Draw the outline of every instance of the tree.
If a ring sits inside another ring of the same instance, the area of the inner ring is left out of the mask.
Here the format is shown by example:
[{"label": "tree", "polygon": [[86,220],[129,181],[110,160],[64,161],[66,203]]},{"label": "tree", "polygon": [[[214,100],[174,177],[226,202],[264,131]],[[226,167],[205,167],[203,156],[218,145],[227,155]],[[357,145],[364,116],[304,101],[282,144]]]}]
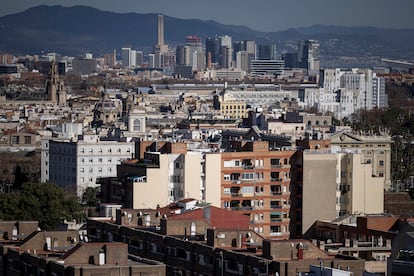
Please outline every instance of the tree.
[{"label": "tree", "polygon": [[14,220],[20,216],[19,202],[19,198],[17,194],[15,193],[5,193],[0,196],[0,219],[3,220]]},{"label": "tree", "polygon": [[96,207],[99,202],[98,197],[97,199],[97,194],[99,190],[99,188],[97,187],[87,187],[84,191],[82,195],[81,203],[83,206],[92,207]]},{"label": "tree", "polygon": [[29,220],[39,220],[39,226],[43,229],[53,229],[61,222],[65,219],[82,218],[82,209],[76,198],[66,198],[63,189],[55,184],[51,183],[27,183],[22,186],[20,197],[19,206],[21,213],[18,219]]}]

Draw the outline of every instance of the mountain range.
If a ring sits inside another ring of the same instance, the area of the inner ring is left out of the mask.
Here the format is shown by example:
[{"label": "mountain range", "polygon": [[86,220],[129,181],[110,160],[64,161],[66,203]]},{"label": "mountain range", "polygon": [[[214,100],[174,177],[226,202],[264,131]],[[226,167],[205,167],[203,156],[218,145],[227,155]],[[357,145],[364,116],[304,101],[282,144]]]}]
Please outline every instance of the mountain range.
[{"label": "mountain range", "polygon": [[[15,54],[37,54],[49,52],[57,52],[63,55],[78,55],[88,52],[98,55],[110,52],[128,45],[148,52],[156,42],[157,34],[157,14],[118,13],[103,11],[94,8],[83,6],[66,7],[41,5],[19,13],[0,17],[0,51]],[[315,39],[319,41],[320,45],[321,62],[327,64],[331,62],[355,62],[379,60],[385,58],[408,60],[414,60],[414,29],[384,29],[372,27],[353,27],[314,25],[310,27],[296,28],[274,32],[262,32],[251,29],[245,26],[226,25],[213,21],[206,21],[195,19],[179,19],[164,15],[165,42],[172,46],[184,44],[187,35],[197,35],[204,40],[208,37],[226,34],[232,37],[233,41],[244,40],[254,40],[259,44],[276,44],[279,52],[292,52],[297,50],[297,41],[303,39]]]}]

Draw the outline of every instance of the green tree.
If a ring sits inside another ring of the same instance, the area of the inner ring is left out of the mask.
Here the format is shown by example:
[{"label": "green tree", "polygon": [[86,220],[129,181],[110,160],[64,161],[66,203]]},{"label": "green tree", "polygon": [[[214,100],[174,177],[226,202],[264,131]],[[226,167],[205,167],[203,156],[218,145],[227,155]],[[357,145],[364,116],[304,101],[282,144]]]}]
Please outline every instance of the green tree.
[{"label": "green tree", "polygon": [[76,198],[66,198],[63,189],[55,184],[51,183],[27,183],[22,186],[19,205],[21,212],[20,219],[27,220],[38,220],[41,228],[46,230],[55,228],[64,219],[80,218],[82,215],[82,209]]},{"label": "green tree", "polygon": [[15,220],[15,219],[20,217],[19,200],[19,196],[15,193],[7,193],[0,196],[0,219],[3,220]]},{"label": "green tree", "polygon": [[97,197],[97,193],[99,192],[99,188],[97,187],[87,187],[82,195],[81,203],[83,206],[92,207],[96,207],[99,203],[99,201]]}]

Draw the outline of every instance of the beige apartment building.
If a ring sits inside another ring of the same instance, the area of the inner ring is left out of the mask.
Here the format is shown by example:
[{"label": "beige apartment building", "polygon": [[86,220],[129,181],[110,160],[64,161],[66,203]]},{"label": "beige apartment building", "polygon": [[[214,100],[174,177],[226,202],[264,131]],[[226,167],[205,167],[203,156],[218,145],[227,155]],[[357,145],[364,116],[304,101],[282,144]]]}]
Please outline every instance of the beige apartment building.
[{"label": "beige apartment building", "polygon": [[383,200],[384,194],[383,190],[384,176],[375,175],[371,164],[366,161],[364,154],[359,150],[323,149],[325,150],[306,150],[303,154],[303,191],[301,195],[302,205],[302,218],[301,233],[306,237],[309,230],[315,221],[320,220],[325,220],[330,221],[341,216],[348,214],[378,214],[383,212]]},{"label": "beige apartment building", "polygon": [[220,204],[220,153],[187,152],[186,143],[161,143],[158,145],[146,145],[142,144],[137,146],[137,156],[142,158],[125,161],[122,165],[118,166],[117,179],[102,179],[101,182],[104,202],[119,203],[123,203],[125,208],[139,209],[148,208],[154,208],[157,206],[165,206],[171,203],[184,198],[193,198],[203,202],[207,202],[219,208]]},{"label": "beige apartment building", "polygon": [[391,188],[391,148],[392,140],[389,134],[385,133],[378,135],[365,133],[338,132],[329,137],[332,147],[337,146],[343,149],[359,149],[364,159],[364,163],[371,164],[373,176],[384,177],[384,190],[388,192]]}]

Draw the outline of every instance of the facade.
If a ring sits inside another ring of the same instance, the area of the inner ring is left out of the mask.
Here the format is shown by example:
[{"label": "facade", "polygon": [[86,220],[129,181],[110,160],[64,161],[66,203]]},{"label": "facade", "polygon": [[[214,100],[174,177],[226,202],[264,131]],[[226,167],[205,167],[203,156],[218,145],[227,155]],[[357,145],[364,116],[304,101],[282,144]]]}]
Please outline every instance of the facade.
[{"label": "facade", "polygon": [[259,45],[258,48],[258,59],[261,60],[276,60],[277,58],[277,52],[276,45],[272,44],[268,44],[270,45]]},{"label": "facade", "polygon": [[308,70],[308,76],[317,76],[319,73],[320,68],[319,53],[319,44],[317,41],[313,40],[307,40],[303,41],[299,41],[298,52],[298,59],[300,67]]},{"label": "facade", "polygon": [[302,192],[300,200],[302,204],[301,208],[302,224],[297,226],[300,231],[305,237],[309,235],[309,231],[311,227],[316,220],[332,220],[341,216],[349,214],[378,214],[383,212],[384,185],[384,176],[380,176],[376,175],[371,164],[367,162],[360,150],[354,150],[338,151],[334,149],[326,149],[324,150],[305,150],[303,153],[303,177]]},{"label": "facade", "polygon": [[295,164],[294,155],[296,151],[270,151],[268,142],[252,142],[246,143],[240,142],[243,144],[234,145],[235,152],[223,152],[221,155],[221,185],[222,189],[221,194],[221,207],[245,214],[250,216],[252,229],[256,232],[270,239],[288,239],[290,236],[290,192],[293,182],[291,173]]},{"label": "facade", "polygon": [[236,68],[248,72],[250,69],[250,63],[251,57],[248,51],[238,51],[236,57]]},{"label": "facade", "polygon": [[41,182],[53,182],[81,196],[84,190],[88,187],[96,187],[97,179],[103,177],[112,177],[116,176],[116,166],[121,163],[121,160],[131,158],[134,154],[134,144],[131,142],[107,141],[101,141],[97,135],[83,135],[78,141],[52,140],[42,139],[42,169]]},{"label": "facade", "polygon": [[275,77],[278,75],[283,74],[284,69],[285,65],[283,60],[251,60],[250,68],[250,72],[251,76],[256,77]]},{"label": "facade", "polygon": [[[193,198],[202,202],[206,202],[218,207],[220,206],[220,195],[219,176],[217,173],[220,168],[220,154],[207,154],[200,152],[187,152],[187,147],[185,143],[138,142],[138,148],[136,151],[137,158],[141,160],[132,160],[124,163],[118,167],[117,179],[103,179],[102,184],[102,191],[105,202],[111,202],[122,203],[127,208],[139,209],[160,206],[165,206],[171,203],[184,198]],[[159,191],[157,194],[152,191]],[[147,196],[151,193],[151,197]]]},{"label": "facade", "polygon": [[131,65],[131,51],[132,51],[130,47],[125,47],[121,49],[121,53],[122,65],[124,68],[130,67]]},{"label": "facade", "polygon": [[391,149],[392,139],[388,133],[383,133],[379,135],[366,134],[362,133],[339,132],[330,136],[332,146],[338,146],[345,150],[352,149],[359,149],[364,158],[364,163],[370,164],[372,167],[372,172],[373,176],[382,177],[384,178],[383,189],[388,192],[391,188]]},{"label": "facade", "polygon": [[247,113],[246,102],[245,102],[241,100],[222,100],[224,101],[220,101],[220,114],[224,116],[226,117],[224,118],[233,118],[238,119],[245,118],[247,117]]},{"label": "facade", "polygon": [[373,100],[373,107],[381,109],[382,108],[387,108],[388,106],[388,96],[385,91],[385,78],[381,77],[374,76],[372,79],[373,83],[372,82]]}]

